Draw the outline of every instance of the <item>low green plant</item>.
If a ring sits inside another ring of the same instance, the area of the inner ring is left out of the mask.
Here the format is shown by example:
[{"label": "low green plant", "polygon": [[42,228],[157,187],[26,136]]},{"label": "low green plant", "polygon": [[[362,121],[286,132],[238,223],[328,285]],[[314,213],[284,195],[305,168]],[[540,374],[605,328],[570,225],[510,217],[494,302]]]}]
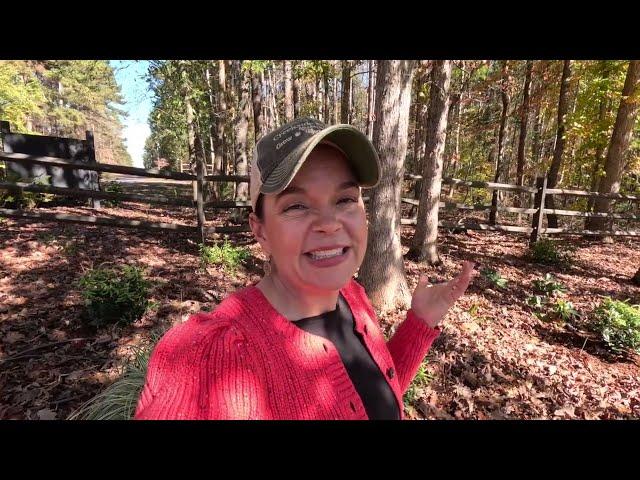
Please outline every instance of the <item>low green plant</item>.
[{"label": "low green plant", "polygon": [[548,318],[553,319],[561,320],[565,322],[568,322],[575,319],[579,317],[579,313],[575,309],[572,302],[562,299],[557,299],[556,302],[551,305],[551,308],[548,314]]},{"label": "low green plant", "polygon": [[199,244],[200,259],[203,266],[211,264],[223,266],[222,267],[226,270],[233,272],[244,262],[250,257],[250,253],[248,249],[244,247],[238,247],[231,245],[227,240],[223,244],[219,245],[208,246],[203,244]]},{"label": "low green plant", "polygon": [[129,420],[133,418],[138,401],[144,385],[149,360],[153,349],[162,335],[155,332],[148,341],[139,346],[132,347],[132,357],[125,363],[123,375],[100,393],[83,404],[68,417],[69,420]]},{"label": "low green plant", "polygon": [[495,286],[501,288],[505,288],[507,284],[507,279],[501,276],[499,272],[495,270],[486,268],[482,269],[480,273]]},{"label": "low green plant", "polygon": [[434,374],[428,371],[427,368],[428,363],[426,360],[421,363],[413,380],[403,397],[405,405],[414,403],[415,402],[424,395],[424,391],[434,379]]},{"label": "low green plant", "polygon": [[543,278],[534,280],[532,283],[536,291],[543,294],[547,296],[559,296],[563,294],[566,290],[562,283],[558,282],[556,278],[550,273],[547,273]]},{"label": "low green plant", "polygon": [[559,266],[564,266],[568,265],[573,261],[574,247],[551,240],[547,238],[542,238],[533,244],[529,249],[528,256],[531,261],[541,264]]},{"label": "low green plant", "polygon": [[545,306],[547,302],[547,300],[544,296],[538,295],[534,295],[529,297],[526,299],[526,304],[530,307],[536,310],[542,310]]},{"label": "low green plant", "polygon": [[[111,182],[104,187],[104,191],[109,193],[122,194],[124,193],[122,186],[116,182]],[[121,200],[117,199],[109,199],[104,201],[104,205],[108,207],[116,207],[121,204]]]},{"label": "low green plant", "polygon": [[606,344],[614,351],[618,352],[628,349],[634,350],[635,352],[640,353],[640,305],[632,305],[625,301],[614,300],[607,296],[600,305],[594,312],[595,320],[593,325],[598,333],[599,332]]},{"label": "low green plant", "polygon": [[149,304],[148,296],[151,283],[144,278],[143,272],[139,267],[126,265],[119,268],[110,268],[102,267],[91,270],[81,277],[79,284],[85,304],[88,323],[97,327],[116,323],[129,324],[141,318]]}]

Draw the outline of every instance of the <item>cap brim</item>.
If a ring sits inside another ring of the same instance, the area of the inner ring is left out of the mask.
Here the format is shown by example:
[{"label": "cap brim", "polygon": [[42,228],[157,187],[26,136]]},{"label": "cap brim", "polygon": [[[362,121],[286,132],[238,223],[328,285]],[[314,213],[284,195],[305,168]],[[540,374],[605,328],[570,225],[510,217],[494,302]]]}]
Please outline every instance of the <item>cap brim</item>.
[{"label": "cap brim", "polygon": [[369,139],[355,127],[345,124],[339,124],[327,128],[315,134],[295,149],[278,164],[261,186],[260,192],[266,194],[274,194],[279,193],[285,189],[293,179],[302,165],[316,145],[325,140],[331,142],[343,150],[356,175],[360,185],[368,188],[376,186],[380,179],[380,163],[378,155]]}]

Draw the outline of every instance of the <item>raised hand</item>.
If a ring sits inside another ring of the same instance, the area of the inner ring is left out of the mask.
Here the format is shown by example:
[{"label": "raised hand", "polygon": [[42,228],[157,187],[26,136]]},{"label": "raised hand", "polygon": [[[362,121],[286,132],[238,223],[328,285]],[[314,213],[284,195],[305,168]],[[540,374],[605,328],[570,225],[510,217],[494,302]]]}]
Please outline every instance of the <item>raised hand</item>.
[{"label": "raised hand", "polygon": [[449,309],[466,290],[471,280],[474,266],[473,262],[465,261],[462,266],[462,270],[455,278],[448,282],[433,285],[429,283],[428,277],[424,275],[420,278],[419,282],[414,291],[411,304],[411,308],[415,314],[426,322],[432,329],[441,323]]}]

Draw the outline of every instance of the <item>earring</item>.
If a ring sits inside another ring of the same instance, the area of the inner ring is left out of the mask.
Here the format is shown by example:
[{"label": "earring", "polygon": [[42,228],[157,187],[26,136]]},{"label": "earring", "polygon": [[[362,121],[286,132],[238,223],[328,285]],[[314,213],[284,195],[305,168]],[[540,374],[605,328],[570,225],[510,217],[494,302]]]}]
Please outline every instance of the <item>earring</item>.
[{"label": "earring", "polygon": [[263,262],[263,267],[264,275],[266,276],[270,274],[272,270],[272,265],[271,263],[272,259],[271,254],[267,260]]}]

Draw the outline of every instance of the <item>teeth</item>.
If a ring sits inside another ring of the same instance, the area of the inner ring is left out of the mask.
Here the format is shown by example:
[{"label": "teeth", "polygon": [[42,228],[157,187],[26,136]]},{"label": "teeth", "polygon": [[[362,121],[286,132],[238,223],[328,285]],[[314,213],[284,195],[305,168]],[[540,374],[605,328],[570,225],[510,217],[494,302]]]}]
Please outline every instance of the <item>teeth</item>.
[{"label": "teeth", "polygon": [[314,259],[324,259],[334,257],[339,255],[343,253],[343,248],[336,248],[338,249],[320,251],[312,252],[310,256]]}]

